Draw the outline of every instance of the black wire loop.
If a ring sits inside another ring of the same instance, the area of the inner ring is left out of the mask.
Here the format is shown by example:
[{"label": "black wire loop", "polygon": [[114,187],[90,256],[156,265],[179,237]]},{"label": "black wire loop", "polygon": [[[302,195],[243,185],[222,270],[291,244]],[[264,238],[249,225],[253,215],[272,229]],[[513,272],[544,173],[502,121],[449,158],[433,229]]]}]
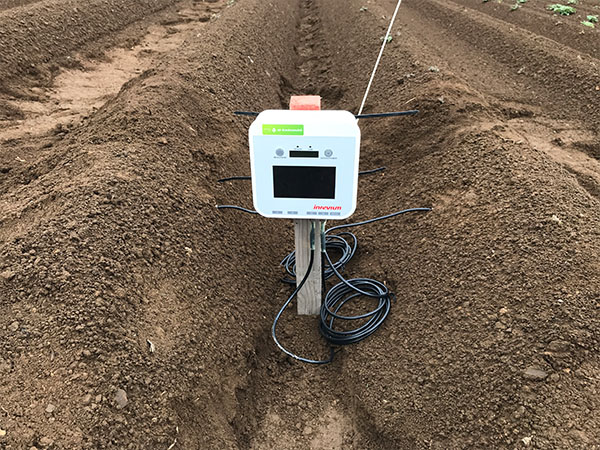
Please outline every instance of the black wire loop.
[{"label": "black wire loop", "polygon": [[[312,222],[310,259],[306,274],[278,312],[273,322],[271,330],[272,337],[279,349],[287,355],[299,361],[312,364],[327,364],[333,361],[336,347],[357,343],[372,335],[383,323],[390,313],[391,301],[396,299],[387,286],[379,281],[367,278],[346,279],[340,274],[357,251],[358,241],[354,234],[346,231],[331,235],[333,231],[360,226],[395,217],[409,212],[430,212],[432,208],[411,208],[360,222],[338,225],[325,231],[325,246],[323,253],[323,287],[326,280],[334,275],[341,281],[327,292],[321,307],[319,328],[322,335],[330,345],[330,358],[322,360],[315,360],[299,356],[288,350],[280,343],[276,335],[277,324],[285,310],[296,296],[305,283],[313,267],[315,254],[314,245],[315,231],[315,222]],[[368,312],[351,316],[342,314],[342,308],[359,297],[367,297],[377,302],[377,306]],[[283,279],[286,283],[295,284],[296,274],[295,252],[291,252],[281,262],[291,279]],[[335,321],[362,321],[353,329],[338,329]],[[233,209],[253,214],[259,214],[255,211],[232,205],[217,205],[218,209]],[[330,250],[341,254],[334,263],[329,255]]]},{"label": "black wire loop", "polygon": [[[331,345],[339,346],[352,344],[361,341],[375,332],[387,318],[391,308],[391,294],[388,288],[380,282],[370,279],[359,278],[347,280],[347,284],[342,281],[329,290],[322,304],[320,315],[320,332]],[[377,306],[372,310],[362,314],[350,316],[343,315],[339,312],[345,305],[363,295],[357,289],[366,294],[377,301]],[[346,321],[356,321],[363,320],[362,324],[353,329],[347,330],[335,329],[335,319]]]},{"label": "black wire loop", "polygon": [[[349,232],[344,232],[337,235],[325,235],[327,252],[335,252],[339,257],[333,264],[339,272],[343,272],[345,266],[352,258],[356,252],[358,241],[355,235]],[[280,263],[284,268],[288,276],[282,279],[283,282],[290,284],[296,284],[296,264],[295,251],[291,251]],[[335,273],[327,260],[323,266],[325,280],[331,278]]]},{"label": "black wire loop", "polygon": [[[277,346],[287,355],[302,362],[314,364],[326,364],[332,362],[335,355],[335,348],[359,342],[373,334],[383,323],[389,315],[391,308],[391,302],[396,299],[387,286],[379,281],[367,278],[345,279],[340,273],[355,254],[358,244],[355,234],[344,231],[331,235],[332,231],[364,225],[398,216],[410,212],[429,212],[432,208],[412,208],[360,222],[339,225],[328,229],[325,233],[326,245],[323,254],[323,286],[325,286],[325,280],[334,275],[341,281],[327,292],[321,307],[319,328],[322,335],[330,345],[330,358],[326,360],[314,360],[301,357],[286,349],[278,340],[276,336],[276,327],[279,320],[284,311],[299,291],[306,281],[314,263],[314,249],[311,253],[309,268],[298,286],[280,310],[275,319],[272,328],[272,336]],[[366,297],[376,302],[376,306],[371,310],[361,314],[353,315],[342,314],[342,308],[361,297]],[[294,285],[296,276],[295,253],[291,252],[283,259],[282,263],[287,273],[292,279],[283,280]],[[342,322],[359,321],[355,328],[349,329],[344,325],[341,329],[337,325]],[[342,253],[337,261],[333,262],[329,254],[332,249]]]}]

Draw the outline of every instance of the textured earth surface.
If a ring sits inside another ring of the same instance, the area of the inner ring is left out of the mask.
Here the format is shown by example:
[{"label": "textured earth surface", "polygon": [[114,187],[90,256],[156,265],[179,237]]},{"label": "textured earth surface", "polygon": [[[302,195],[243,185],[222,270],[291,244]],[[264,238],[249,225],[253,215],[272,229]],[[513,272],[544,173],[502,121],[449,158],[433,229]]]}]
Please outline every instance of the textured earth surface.
[{"label": "textured earth surface", "polygon": [[[364,112],[420,109],[416,117],[362,121],[361,169],[385,166],[386,170],[360,179],[356,222],[407,207],[428,206],[434,211],[356,228],[360,248],[345,273],[385,281],[398,297],[384,326],[363,343],[341,349],[330,366],[316,367],[299,364],[280,354],[269,337],[272,319],[289,293],[278,264],[293,245],[292,224],[214,208],[218,204],[253,205],[248,181],[217,183],[221,177],[249,174],[246,119],[233,116],[232,111],[286,108],[292,94],[321,94],[324,108],[357,111],[396,1],[388,0],[89,1],[64,0],[0,1],[0,448],[263,449],[327,449],[600,448],[600,139],[600,33],[579,23],[600,8],[598,1],[579,0],[576,16],[554,16],[542,1],[530,0],[514,11],[506,3],[459,0],[405,0]],[[280,333],[286,346],[308,357],[325,357],[328,351],[318,332],[316,317],[298,317],[291,310],[284,316]]]}]

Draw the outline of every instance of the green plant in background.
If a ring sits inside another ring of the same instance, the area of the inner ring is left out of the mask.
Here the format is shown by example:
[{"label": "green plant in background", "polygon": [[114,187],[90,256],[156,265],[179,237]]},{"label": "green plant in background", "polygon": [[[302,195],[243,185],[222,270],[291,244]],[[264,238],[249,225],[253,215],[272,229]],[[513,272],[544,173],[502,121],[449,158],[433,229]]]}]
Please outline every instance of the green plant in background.
[{"label": "green plant in background", "polygon": [[510,10],[513,11],[514,11],[520,8],[522,3],[523,4],[524,4],[528,1],[526,0],[516,0],[516,2],[515,4],[511,6]]},{"label": "green plant in background", "polygon": [[553,12],[557,13],[561,15],[568,15],[575,14],[577,10],[573,7],[560,4],[552,4],[547,7],[547,9]]},{"label": "green plant in background", "polygon": [[566,3],[571,4],[578,4],[578,0],[568,0],[568,2]]},{"label": "green plant in background", "polygon": [[587,27],[594,28],[595,28],[595,24],[589,21],[582,21],[581,24]]},{"label": "green plant in background", "polygon": [[594,23],[598,23],[599,20],[597,15],[587,15],[586,20],[589,22]]}]

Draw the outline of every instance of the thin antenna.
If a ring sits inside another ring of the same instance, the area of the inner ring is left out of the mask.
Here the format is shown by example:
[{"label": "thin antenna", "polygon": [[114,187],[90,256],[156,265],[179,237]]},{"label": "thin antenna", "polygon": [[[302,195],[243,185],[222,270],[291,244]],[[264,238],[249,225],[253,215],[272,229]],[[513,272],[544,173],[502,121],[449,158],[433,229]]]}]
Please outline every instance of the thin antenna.
[{"label": "thin antenna", "polygon": [[383,40],[383,43],[381,48],[372,73],[361,105],[359,111],[357,115],[360,116],[363,110],[370,90],[379,64],[389,37],[398,12],[399,8],[401,4],[402,0],[399,0],[393,15],[387,31],[386,35]]}]

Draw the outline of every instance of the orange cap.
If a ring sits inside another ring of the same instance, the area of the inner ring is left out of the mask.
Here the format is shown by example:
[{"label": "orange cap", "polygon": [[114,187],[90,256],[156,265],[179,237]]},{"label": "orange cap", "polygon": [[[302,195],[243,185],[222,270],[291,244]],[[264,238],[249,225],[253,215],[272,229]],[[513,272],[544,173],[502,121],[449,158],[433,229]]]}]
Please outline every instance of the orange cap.
[{"label": "orange cap", "polygon": [[292,96],[290,100],[290,110],[321,110],[321,97],[317,95],[308,95],[306,96]]}]

